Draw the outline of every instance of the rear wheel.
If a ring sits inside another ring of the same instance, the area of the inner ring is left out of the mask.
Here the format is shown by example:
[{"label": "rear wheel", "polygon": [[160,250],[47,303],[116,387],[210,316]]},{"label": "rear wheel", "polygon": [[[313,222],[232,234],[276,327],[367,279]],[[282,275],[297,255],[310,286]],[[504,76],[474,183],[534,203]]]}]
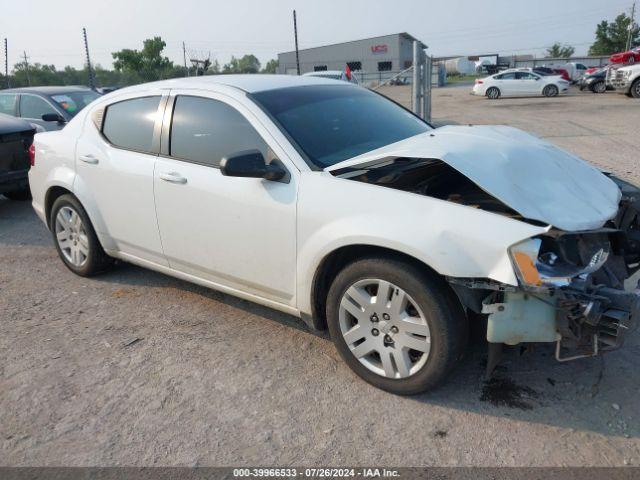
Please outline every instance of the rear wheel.
[{"label": "rear wheel", "polygon": [[64,264],[73,272],[81,276],[92,276],[107,270],[114,261],[104,252],[86,212],[78,200],[69,194],[58,197],[52,207],[50,221],[51,230],[57,251]]},{"label": "rear wheel", "polygon": [[487,99],[488,98],[492,100],[498,99],[501,95],[501,94],[500,90],[496,87],[490,87],[486,92]]},{"label": "rear wheel", "polygon": [[598,81],[591,85],[591,89],[593,93],[605,93],[606,91],[606,83],[603,81]]},{"label": "rear wheel", "polygon": [[18,201],[26,201],[31,199],[30,189],[28,187],[21,190],[13,191],[2,194],[11,200]]},{"label": "rear wheel", "polygon": [[640,98],[640,79],[639,77],[632,85],[630,91],[631,96],[634,98]]},{"label": "rear wheel", "polygon": [[343,359],[356,374],[376,387],[398,394],[409,395],[435,388],[448,374],[462,355],[468,335],[466,319],[461,307],[444,282],[425,273],[410,263],[389,258],[369,258],[354,262],[343,269],[332,283],[327,300],[327,321],[332,340]]},{"label": "rear wheel", "polygon": [[543,91],[543,95],[547,97],[554,97],[558,95],[559,91],[557,86],[553,85],[548,85],[544,87]]}]

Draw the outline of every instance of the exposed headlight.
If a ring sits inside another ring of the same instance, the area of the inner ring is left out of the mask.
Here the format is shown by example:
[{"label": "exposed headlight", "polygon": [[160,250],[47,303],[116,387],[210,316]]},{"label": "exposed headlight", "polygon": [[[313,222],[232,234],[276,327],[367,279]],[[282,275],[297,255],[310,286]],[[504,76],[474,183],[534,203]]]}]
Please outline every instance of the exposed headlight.
[{"label": "exposed headlight", "polygon": [[557,287],[569,285],[573,278],[589,274],[601,268],[608,258],[610,245],[606,237],[594,236],[583,237],[578,235],[567,235],[559,239],[551,237],[537,238],[529,239],[514,245],[508,250],[517,276],[522,285],[532,287]]}]

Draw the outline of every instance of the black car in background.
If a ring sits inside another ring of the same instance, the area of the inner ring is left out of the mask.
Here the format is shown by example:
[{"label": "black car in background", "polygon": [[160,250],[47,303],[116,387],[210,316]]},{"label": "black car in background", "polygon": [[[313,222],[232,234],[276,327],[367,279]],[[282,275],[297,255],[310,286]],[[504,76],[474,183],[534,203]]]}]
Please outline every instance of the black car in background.
[{"label": "black car in background", "polygon": [[77,86],[44,86],[42,87],[29,87],[0,90],[0,113],[22,118],[30,122],[41,126],[46,130],[59,130],[84,107],[101,95],[87,87]]},{"label": "black car in background", "polygon": [[31,165],[30,150],[37,126],[28,122],[8,115],[0,114],[0,193],[12,200],[26,200],[30,198],[30,193],[28,183],[28,171]]},{"label": "black car in background", "polygon": [[584,76],[579,80],[578,85],[580,90],[588,89],[594,93],[605,93],[607,89],[611,89],[613,88],[607,85],[606,80],[607,68],[603,68],[590,74]]}]

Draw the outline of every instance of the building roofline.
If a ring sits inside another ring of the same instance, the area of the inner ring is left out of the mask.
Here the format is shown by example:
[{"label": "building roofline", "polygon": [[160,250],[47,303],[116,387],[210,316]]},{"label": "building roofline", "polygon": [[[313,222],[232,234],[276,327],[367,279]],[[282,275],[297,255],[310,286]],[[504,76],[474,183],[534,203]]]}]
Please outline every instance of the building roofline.
[{"label": "building roofline", "polygon": [[[360,39],[350,40],[323,45],[301,49],[299,49],[299,52],[340,45],[354,42],[372,40],[378,38],[397,35],[411,40],[420,42],[424,49],[429,47],[421,41],[406,32],[397,32],[383,35],[379,35]],[[292,51],[280,52],[276,55],[282,55],[290,53],[295,53],[295,50],[290,50]]]}]

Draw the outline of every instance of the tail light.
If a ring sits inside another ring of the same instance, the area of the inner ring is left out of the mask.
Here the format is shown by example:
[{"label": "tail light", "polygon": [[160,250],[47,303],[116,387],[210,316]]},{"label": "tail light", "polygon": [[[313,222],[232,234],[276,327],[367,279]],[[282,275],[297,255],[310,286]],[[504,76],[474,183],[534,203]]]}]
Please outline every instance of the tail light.
[{"label": "tail light", "polygon": [[29,148],[28,151],[30,162],[31,167],[33,167],[35,164],[35,145],[32,143]]},{"label": "tail light", "polygon": [[483,81],[479,79],[476,79],[475,82],[477,84],[483,84]]}]

